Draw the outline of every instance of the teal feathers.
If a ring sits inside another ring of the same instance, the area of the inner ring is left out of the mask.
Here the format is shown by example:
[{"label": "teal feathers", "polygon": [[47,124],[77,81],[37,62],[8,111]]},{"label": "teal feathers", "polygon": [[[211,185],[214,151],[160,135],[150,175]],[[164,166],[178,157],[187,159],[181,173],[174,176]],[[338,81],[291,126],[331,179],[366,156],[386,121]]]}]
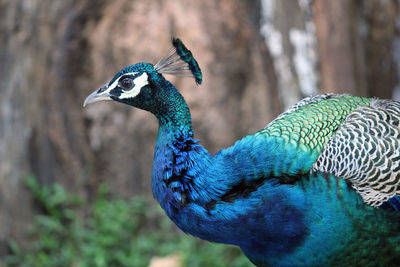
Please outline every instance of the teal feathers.
[{"label": "teal feathers", "polygon": [[202,74],[197,62],[194,58],[190,50],[187,49],[184,45],[181,40],[177,38],[173,38],[172,42],[174,47],[175,47],[177,52],[180,57],[184,62],[188,63],[190,69],[195,79],[197,84],[201,84],[202,82]]}]

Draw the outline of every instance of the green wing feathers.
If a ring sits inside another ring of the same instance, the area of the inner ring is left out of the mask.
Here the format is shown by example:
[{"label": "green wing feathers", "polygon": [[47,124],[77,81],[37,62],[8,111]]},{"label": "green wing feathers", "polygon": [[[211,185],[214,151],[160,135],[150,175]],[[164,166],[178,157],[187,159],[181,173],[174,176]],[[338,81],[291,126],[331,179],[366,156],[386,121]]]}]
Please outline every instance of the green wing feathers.
[{"label": "green wing feathers", "polygon": [[[332,138],[347,116],[358,107],[370,105],[371,99],[354,97],[347,95],[340,95],[329,94],[305,98],[269,124],[262,130],[248,137],[243,139],[244,143],[251,141],[253,143],[253,149],[258,153],[262,153],[258,147],[266,147],[266,157],[260,157],[259,161],[265,160],[264,164],[274,177],[277,177],[282,183],[293,182],[298,179],[303,175],[309,174],[313,165],[326,145]],[[247,147],[241,145],[240,141],[236,147]]]},{"label": "green wing feathers", "polygon": [[285,142],[291,144],[293,148],[309,152],[317,158],[325,146],[349,114],[358,107],[363,106],[368,106],[372,100],[366,98],[354,97],[347,95],[342,95],[326,94],[307,98],[301,101],[286,112],[282,114],[268,125],[265,129],[261,130],[258,134],[274,137],[283,138]]}]

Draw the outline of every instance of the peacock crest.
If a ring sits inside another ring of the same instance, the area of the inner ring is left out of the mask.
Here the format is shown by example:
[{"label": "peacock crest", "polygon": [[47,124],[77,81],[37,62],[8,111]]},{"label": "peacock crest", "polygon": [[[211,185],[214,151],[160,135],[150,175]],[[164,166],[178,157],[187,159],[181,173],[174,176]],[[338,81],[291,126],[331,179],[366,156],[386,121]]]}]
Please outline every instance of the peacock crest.
[{"label": "peacock crest", "polygon": [[193,56],[190,50],[188,50],[181,40],[177,38],[172,39],[173,48],[162,58],[155,64],[154,69],[160,73],[169,74],[177,76],[192,76],[195,80],[199,86],[202,82],[202,73],[200,68],[197,62]]}]

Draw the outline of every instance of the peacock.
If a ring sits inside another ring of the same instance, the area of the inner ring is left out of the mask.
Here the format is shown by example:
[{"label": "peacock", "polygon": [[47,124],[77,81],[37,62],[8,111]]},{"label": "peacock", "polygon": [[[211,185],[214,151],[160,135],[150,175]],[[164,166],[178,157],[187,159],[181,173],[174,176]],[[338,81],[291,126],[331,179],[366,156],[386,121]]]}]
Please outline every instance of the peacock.
[{"label": "peacock", "polygon": [[235,144],[212,155],[194,137],[188,105],[173,84],[164,78],[163,74],[168,74],[193,77],[198,85],[202,83],[202,73],[191,51],[187,49],[180,39],[173,38],[173,49],[156,64],[140,63],[126,67],[117,73],[108,83],[92,93],[85,99],[84,105],[102,100],[112,100],[148,111],[155,115],[159,123],[152,170],[152,193],[167,215],[182,231],[206,240],[239,246],[245,255],[257,266],[400,266],[400,197],[400,102],[340,94],[327,94],[307,97],[280,115],[263,129],[238,140]]}]

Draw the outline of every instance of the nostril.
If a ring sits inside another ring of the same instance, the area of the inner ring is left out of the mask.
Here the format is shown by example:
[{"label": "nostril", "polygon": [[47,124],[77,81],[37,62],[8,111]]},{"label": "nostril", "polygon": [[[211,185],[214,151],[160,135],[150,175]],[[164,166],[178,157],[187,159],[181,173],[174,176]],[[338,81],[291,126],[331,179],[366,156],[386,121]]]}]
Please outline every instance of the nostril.
[{"label": "nostril", "polygon": [[107,84],[104,85],[98,89],[97,93],[101,93],[105,91],[108,87],[107,88]]}]

